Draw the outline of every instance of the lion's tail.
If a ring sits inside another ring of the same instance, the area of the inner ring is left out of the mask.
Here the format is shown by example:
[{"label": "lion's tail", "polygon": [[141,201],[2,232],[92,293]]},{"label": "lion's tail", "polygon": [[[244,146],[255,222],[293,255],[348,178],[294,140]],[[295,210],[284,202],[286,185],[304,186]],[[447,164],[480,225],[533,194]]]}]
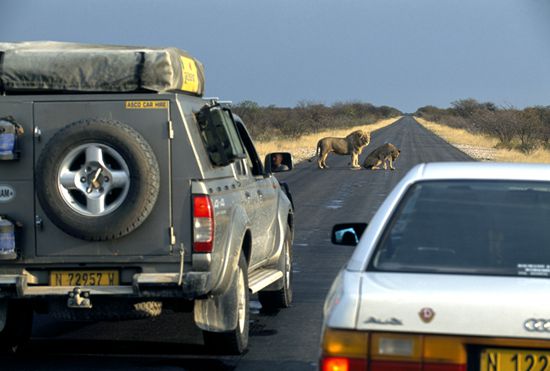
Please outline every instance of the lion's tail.
[{"label": "lion's tail", "polygon": [[314,159],[320,155],[320,153],[321,141],[319,140],[317,144],[316,150],[316,154],[307,160],[310,162],[314,161],[312,160]]}]

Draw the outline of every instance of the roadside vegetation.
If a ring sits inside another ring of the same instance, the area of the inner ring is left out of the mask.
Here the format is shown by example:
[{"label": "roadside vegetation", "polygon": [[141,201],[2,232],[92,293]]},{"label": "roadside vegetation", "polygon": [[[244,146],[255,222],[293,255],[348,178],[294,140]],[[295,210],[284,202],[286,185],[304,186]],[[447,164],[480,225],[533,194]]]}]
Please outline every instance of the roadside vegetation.
[{"label": "roadside vegetation", "polygon": [[319,103],[303,102],[292,108],[269,106],[261,106],[251,101],[245,101],[232,106],[232,110],[242,118],[256,144],[261,159],[269,152],[284,151],[292,153],[295,161],[299,162],[314,155],[317,142],[320,138],[328,136],[344,137],[352,131],[359,129],[363,129],[370,132],[394,122],[401,114],[400,110],[387,106],[375,106],[369,103],[355,102],[336,103],[328,107]]},{"label": "roadside vegetation", "polygon": [[453,102],[451,107],[443,109],[432,106],[426,106],[418,109],[415,115],[419,122],[452,144],[466,146],[492,149],[492,155],[496,161],[528,162],[550,162],[550,106],[544,107],[539,106],[526,108],[522,110],[511,107],[498,107],[494,104],[489,102],[481,103],[473,99],[467,99]]}]

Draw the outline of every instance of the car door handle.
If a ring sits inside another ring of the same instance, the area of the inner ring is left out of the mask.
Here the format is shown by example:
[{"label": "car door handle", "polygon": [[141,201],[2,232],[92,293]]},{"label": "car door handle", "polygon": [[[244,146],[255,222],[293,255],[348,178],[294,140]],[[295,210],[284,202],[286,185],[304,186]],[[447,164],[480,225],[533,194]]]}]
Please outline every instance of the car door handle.
[{"label": "car door handle", "polygon": [[257,193],[260,199],[264,199],[262,198],[264,197],[262,192],[259,190],[258,189]]},{"label": "car door handle", "polygon": [[248,200],[249,199],[251,198],[251,194],[247,191],[245,191],[245,196]]}]

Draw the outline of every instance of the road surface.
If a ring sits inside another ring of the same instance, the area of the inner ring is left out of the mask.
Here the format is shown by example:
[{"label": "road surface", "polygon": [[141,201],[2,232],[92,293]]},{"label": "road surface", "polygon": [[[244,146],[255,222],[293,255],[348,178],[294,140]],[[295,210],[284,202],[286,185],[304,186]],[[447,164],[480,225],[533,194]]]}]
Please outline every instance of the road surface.
[{"label": "road surface", "polygon": [[386,142],[391,142],[401,149],[401,155],[395,164],[396,171],[351,170],[348,166],[349,158],[330,154],[327,163],[330,169],[318,170],[316,162],[299,164],[292,172],[278,175],[279,179],[288,182],[296,205],[296,225],[294,245],[294,305],[274,315],[261,313],[259,302],[252,300],[251,331],[249,351],[241,356],[224,356],[210,353],[202,344],[201,334],[191,323],[192,315],[184,313],[169,313],[155,319],[91,323],[68,323],[56,321],[45,315],[36,316],[33,328],[33,336],[27,349],[14,356],[0,357],[0,370],[229,370],[249,371],[316,370],[323,301],[333,279],[353,251],[353,247],[335,246],[330,243],[330,231],[333,224],[340,222],[368,222],[391,189],[411,167],[422,162],[445,161],[472,161],[469,157],[422,127],[411,117],[406,116],[395,123],[372,134],[371,143],[359,159],[363,160],[371,150]]}]

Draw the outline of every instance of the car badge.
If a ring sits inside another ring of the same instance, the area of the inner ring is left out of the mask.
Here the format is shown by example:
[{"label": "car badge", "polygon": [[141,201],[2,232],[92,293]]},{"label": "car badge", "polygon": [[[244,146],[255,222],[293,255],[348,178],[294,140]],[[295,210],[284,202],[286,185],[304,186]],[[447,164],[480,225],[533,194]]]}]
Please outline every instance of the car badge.
[{"label": "car badge", "polygon": [[362,323],[368,324],[387,325],[399,325],[397,326],[403,325],[402,321],[399,319],[393,317],[388,319],[379,319],[371,316],[366,320]]},{"label": "car badge", "polygon": [[432,321],[435,315],[435,313],[433,309],[428,307],[424,308],[422,308],[418,314],[419,314],[420,318],[424,323],[428,323]]}]

